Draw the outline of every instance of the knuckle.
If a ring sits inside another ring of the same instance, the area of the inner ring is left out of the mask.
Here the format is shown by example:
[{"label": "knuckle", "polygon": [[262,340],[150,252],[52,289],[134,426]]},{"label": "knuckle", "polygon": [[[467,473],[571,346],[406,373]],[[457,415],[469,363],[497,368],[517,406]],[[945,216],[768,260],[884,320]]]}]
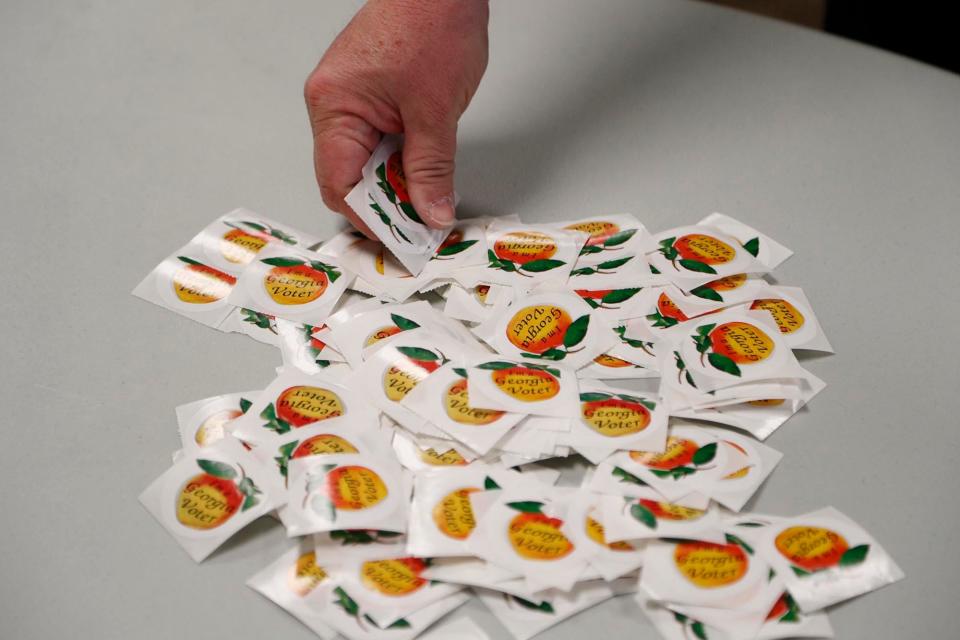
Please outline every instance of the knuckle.
[{"label": "knuckle", "polygon": [[304,98],[308,106],[315,107],[328,102],[338,92],[337,81],[318,66],[306,79],[304,85]]}]

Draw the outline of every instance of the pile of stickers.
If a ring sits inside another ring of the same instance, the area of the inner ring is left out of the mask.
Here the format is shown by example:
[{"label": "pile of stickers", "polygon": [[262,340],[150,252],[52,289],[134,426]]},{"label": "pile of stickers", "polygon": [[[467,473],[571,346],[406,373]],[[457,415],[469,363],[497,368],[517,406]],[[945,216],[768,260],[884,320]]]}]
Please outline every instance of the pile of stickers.
[{"label": "pile of stickers", "polygon": [[[510,216],[464,220],[445,233],[426,228],[408,200],[397,139],[387,137],[373,155],[348,200],[383,243],[346,231],[324,242],[244,209],[220,217],[158,266],[135,290],[135,295],[222,331],[243,333],[278,347],[283,363],[265,388],[203,399],[176,409],[182,444],[172,467],[145,490],[140,501],[192,558],[200,562],[241,528],[263,515],[275,516],[298,543],[248,582],[323,638],[403,640],[416,637],[474,593],[516,638],[527,639],[585,608],[628,593],[666,639],[739,639],[833,636],[824,608],[898,580],[903,574],[875,539],[848,517],[831,507],[790,518],[741,511],[782,458],[763,441],[825,386],[799,363],[794,350],[832,350],[805,295],[796,287],[773,285],[763,277],[792,253],[763,234],[722,214],[654,235],[630,214],[530,225]],[[544,461],[577,453],[593,464],[575,482]],[[438,637],[487,637],[462,619]]]}]

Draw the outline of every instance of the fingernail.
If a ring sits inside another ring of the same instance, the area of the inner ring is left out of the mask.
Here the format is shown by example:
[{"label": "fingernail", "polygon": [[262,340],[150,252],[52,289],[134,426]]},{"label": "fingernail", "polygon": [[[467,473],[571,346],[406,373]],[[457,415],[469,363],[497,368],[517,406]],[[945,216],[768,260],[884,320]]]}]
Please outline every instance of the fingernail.
[{"label": "fingernail", "polygon": [[455,220],[454,202],[452,196],[445,196],[431,202],[425,215],[433,224],[443,228],[452,226]]}]

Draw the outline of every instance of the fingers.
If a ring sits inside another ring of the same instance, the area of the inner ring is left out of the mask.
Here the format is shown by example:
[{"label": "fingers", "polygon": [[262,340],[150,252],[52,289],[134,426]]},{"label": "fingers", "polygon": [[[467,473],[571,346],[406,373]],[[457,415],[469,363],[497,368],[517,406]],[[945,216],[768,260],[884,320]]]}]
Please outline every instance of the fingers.
[{"label": "fingers", "polygon": [[411,122],[405,121],[405,135],[403,151],[403,167],[409,194],[414,207],[428,226],[440,229],[451,227],[455,222],[454,195],[454,172],[456,145],[456,120],[444,123],[415,120]]},{"label": "fingers", "polygon": [[331,113],[328,109],[329,98],[328,94],[308,81],[305,93],[314,141],[314,161],[316,177],[324,203],[330,209],[344,216],[359,230],[370,238],[375,239],[374,235],[345,201],[346,194],[362,179],[362,168],[380,139],[380,133],[362,118],[344,113]]},{"label": "fingers", "polygon": [[334,124],[331,128],[323,128],[314,135],[314,161],[316,177],[323,200],[327,207],[343,215],[370,238],[374,237],[369,229],[345,201],[346,196],[356,183],[362,179],[362,169],[378,140],[379,134],[360,121],[350,123]]}]

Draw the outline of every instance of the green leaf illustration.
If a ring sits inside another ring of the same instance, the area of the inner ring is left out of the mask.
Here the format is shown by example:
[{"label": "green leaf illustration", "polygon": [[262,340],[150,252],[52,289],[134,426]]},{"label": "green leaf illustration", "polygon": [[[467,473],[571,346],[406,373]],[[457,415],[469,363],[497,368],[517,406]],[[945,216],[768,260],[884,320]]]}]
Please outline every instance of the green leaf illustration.
[{"label": "green leaf illustration", "polygon": [[704,299],[719,302],[723,302],[723,298],[721,294],[713,289],[704,285],[695,288],[690,291],[691,294]]},{"label": "green leaf illustration", "polygon": [[486,476],[484,480],[484,490],[494,490],[502,488],[497,484],[495,480],[488,476]]},{"label": "green leaf illustration", "polygon": [[687,270],[700,273],[714,274],[718,273],[709,265],[699,261],[687,259],[681,259],[677,262]]},{"label": "green leaf illustration", "polygon": [[420,327],[420,325],[412,320],[406,318],[397,314],[391,314],[390,317],[395,326],[396,326],[403,331],[415,329]]},{"label": "green leaf illustration", "polygon": [[540,611],[544,613],[553,614],[555,611],[552,605],[548,601],[544,601],[537,603],[515,596],[508,596],[522,606],[527,609]]},{"label": "green leaf illustration", "polygon": [[242,413],[246,413],[253,403],[247,399],[241,397],[239,400],[239,407]]},{"label": "green leaf illustration", "polygon": [[483,363],[477,366],[478,369],[489,370],[496,370],[507,369],[512,367],[519,366],[517,364],[510,362],[498,361],[489,362]]},{"label": "green leaf illustration", "polygon": [[284,420],[280,419],[276,416],[275,409],[273,403],[269,403],[260,413],[260,418],[266,421],[262,426],[263,428],[274,431],[278,434],[283,434],[291,430],[291,425]]},{"label": "green leaf illustration", "polygon": [[331,540],[341,541],[341,545],[370,544],[375,542],[375,537],[365,530],[334,530],[329,533]]},{"label": "green leaf illustration", "polygon": [[710,350],[712,346],[711,339],[707,336],[697,336],[692,338],[695,345],[698,353],[703,354]]},{"label": "green leaf illustration", "polygon": [[685,477],[696,473],[697,469],[685,466],[680,466],[672,469],[668,472],[670,476],[673,480],[680,480]]},{"label": "green leaf illustration", "polygon": [[263,263],[271,266],[280,267],[291,267],[305,265],[305,260],[287,257],[275,257],[273,258],[265,258],[260,261]]},{"label": "green leaf illustration", "polygon": [[740,547],[749,554],[751,555],[755,554],[753,548],[743,540],[737,536],[728,533],[724,535],[726,540],[729,544],[734,544]]},{"label": "green leaf illustration", "polygon": [[563,360],[568,355],[566,351],[554,348],[550,348],[539,354],[531,353],[521,353],[522,357],[548,360],[555,361]]},{"label": "green leaf illustration", "polygon": [[679,256],[678,252],[674,247],[670,247],[666,249],[661,249],[662,255],[668,260],[672,261],[676,260]]},{"label": "green leaf illustration", "polygon": [[335,282],[340,277],[341,273],[338,269],[331,265],[318,261],[311,261],[310,266],[315,270],[325,273],[331,282]]},{"label": "green leaf illustration", "polygon": [[699,622],[693,622],[690,627],[692,631],[698,640],[709,640],[703,623]]},{"label": "green leaf illustration", "polygon": [[637,231],[637,229],[626,229],[618,232],[612,235],[603,242],[603,247],[613,247],[626,243]]},{"label": "green leaf illustration", "polygon": [[294,441],[278,447],[279,456],[274,457],[274,460],[277,464],[281,474],[285,479],[287,476],[289,460],[299,443],[299,441]]},{"label": "green leaf illustration", "polygon": [[595,309],[600,307],[600,303],[593,299],[588,297],[583,297],[583,299],[591,308]]},{"label": "green leaf illustration", "polygon": [[694,465],[699,466],[705,465],[713,460],[716,454],[717,448],[717,443],[713,442],[703,446],[697,449],[693,456],[692,461]]},{"label": "green leaf illustration", "polygon": [[707,357],[710,364],[715,368],[731,375],[739,377],[741,376],[741,371],[737,364],[731,359],[723,354],[713,353],[709,353]]},{"label": "green leaf illustration", "polygon": [[779,618],[778,622],[785,623],[795,623],[800,622],[801,617],[798,605],[788,592],[784,592],[784,597],[789,611]]},{"label": "green leaf illustration", "polygon": [[201,263],[195,260],[188,257],[182,256],[178,256],[179,260],[187,264],[201,266],[206,266]]},{"label": "green leaf illustration", "polygon": [[697,387],[690,373],[686,368],[685,362],[684,362],[678,351],[674,351],[673,354],[675,359],[675,363],[678,370],[678,383],[680,383],[682,377],[692,388],[697,388]]},{"label": "green leaf illustration", "polygon": [[563,344],[565,348],[569,349],[582,342],[588,330],[590,320],[590,316],[585,314],[579,317],[570,324],[565,333],[563,339]]},{"label": "green leaf illustration", "polygon": [[812,573],[801,568],[791,565],[791,568],[796,576],[803,578],[812,575]]},{"label": "green leaf illustration", "polygon": [[612,398],[611,394],[598,392],[586,392],[584,393],[580,393],[579,398],[581,402],[592,402],[606,400]]},{"label": "green leaf illustration", "polygon": [[535,272],[544,272],[564,265],[566,263],[560,260],[559,260],[545,259],[531,261],[521,266],[524,271]]},{"label": "green leaf illustration", "polygon": [[243,321],[249,323],[253,324],[259,328],[264,329],[269,329],[271,325],[270,317],[266,314],[260,313],[250,309],[242,308],[241,313],[243,316]]},{"label": "green leaf illustration", "polygon": [[645,525],[649,528],[655,530],[657,529],[657,520],[654,514],[646,507],[638,502],[630,506],[630,513],[633,518]]},{"label": "green leaf illustration", "polygon": [[241,511],[245,511],[255,506],[259,503],[258,495],[262,493],[260,490],[249,477],[244,477],[238,484],[238,488],[245,497],[241,510]]},{"label": "green leaf illustration", "polygon": [[298,445],[300,441],[293,441],[278,447],[278,452],[282,457],[286,458],[290,458]]},{"label": "green leaf illustration", "polygon": [[754,237],[742,245],[745,250],[753,256],[757,257],[759,250],[759,237]]},{"label": "green leaf illustration", "polygon": [[645,342],[640,340],[623,337],[622,336],[621,341],[631,347],[636,349],[640,349],[646,352],[651,356],[656,356],[651,350],[654,346],[654,342]]},{"label": "green leaf illustration", "polygon": [[338,587],[334,589],[334,593],[337,597],[335,604],[343,608],[345,612],[352,616],[358,616],[359,612],[359,607],[355,601],[350,597],[342,587]]},{"label": "green leaf illustration", "polygon": [[600,263],[596,268],[603,270],[612,270],[622,266],[632,260],[635,256],[629,256],[627,257],[621,258]]},{"label": "green leaf illustration", "polygon": [[427,361],[436,361],[442,359],[439,355],[428,349],[416,347],[404,346],[399,346],[395,348],[401,353],[414,360]]},{"label": "green leaf illustration", "polygon": [[270,235],[280,240],[286,244],[294,245],[298,242],[295,237],[281,230],[277,229],[271,229]]},{"label": "green leaf illustration", "polygon": [[842,555],[839,561],[839,566],[844,567],[854,566],[863,562],[867,556],[869,549],[869,544],[863,544],[847,549]]},{"label": "green leaf illustration", "polygon": [[404,618],[401,618],[396,620],[386,627],[384,629],[406,629],[411,627],[411,623]]},{"label": "green leaf illustration", "polygon": [[657,311],[657,312],[645,316],[646,320],[651,323],[652,326],[656,328],[668,328],[678,324],[678,320],[672,317],[664,316]]},{"label": "green leaf illustration", "polygon": [[603,251],[603,247],[596,245],[586,245],[580,250],[580,255],[585,255],[602,252]]},{"label": "green leaf illustration", "polygon": [[697,327],[696,332],[699,335],[705,337],[709,335],[712,330],[716,327],[716,323],[712,323],[708,324]]},{"label": "green leaf illustration", "polygon": [[237,473],[231,465],[217,461],[205,459],[198,459],[197,464],[203,471],[215,477],[232,480],[237,477]]},{"label": "green leaf illustration", "polygon": [[399,206],[402,212],[412,221],[422,225],[424,223],[416,210],[411,203],[403,201],[399,201]]},{"label": "green leaf illustration", "polygon": [[436,253],[437,256],[441,256],[443,257],[456,255],[464,251],[477,243],[477,240],[468,240],[453,244],[438,250]]},{"label": "green leaf illustration", "polygon": [[534,501],[520,501],[516,502],[510,502],[505,505],[517,511],[527,513],[542,513],[542,508],[545,503]]},{"label": "green leaf illustration", "polygon": [[628,300],[641,290],[641,288],[628,288],[624,289],[620,289],[614,290],[608,293],[601,298],[601,303],[606,304],[613,304],[622,302]]},{"label": "green leaf illustration", "polygon": [[451,370],[455,373],[455,374],[463,378],[468,378],[467,374],[466,369],[457,367],[456,367]]},{"label": "green leaf illustration", "polygon": [[791,609],[780,618],[779,618],[778,622],[783,623],[796,623],[800,621],[799,609]]},{"label": "green leaf illustration", "polygon": [[615,466],[610,474],[620,479],[619,482],[633,484],[640,486],[647,486],[647,483],[637,476],[629,472],[618,466]]}]

